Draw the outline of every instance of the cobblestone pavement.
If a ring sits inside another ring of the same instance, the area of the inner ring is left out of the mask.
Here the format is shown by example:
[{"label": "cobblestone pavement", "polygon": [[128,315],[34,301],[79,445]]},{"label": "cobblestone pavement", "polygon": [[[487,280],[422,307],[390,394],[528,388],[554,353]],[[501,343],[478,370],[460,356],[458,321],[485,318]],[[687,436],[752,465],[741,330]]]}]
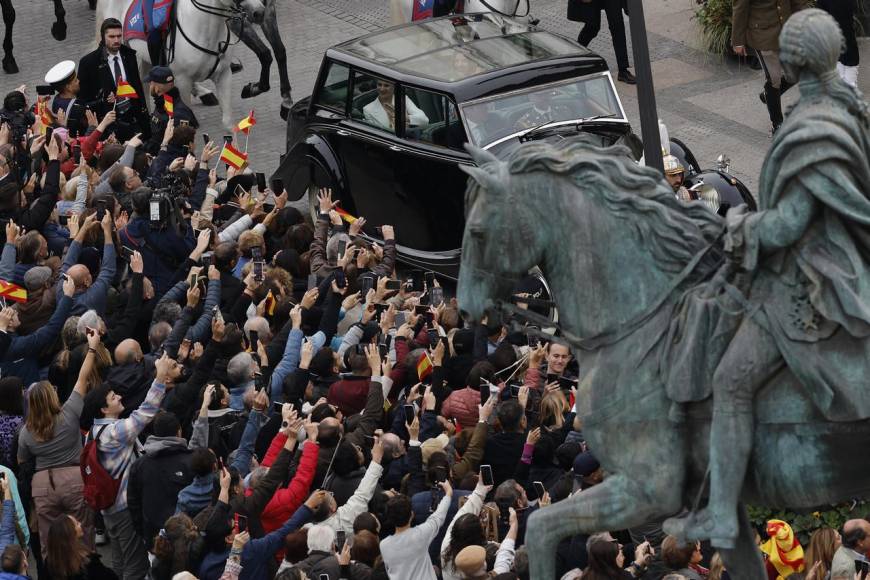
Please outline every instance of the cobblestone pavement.
[{"label": "cobblestone pavement", "polygon": [[[762,159],[770,143],[766,110],[756,97],[762,85],[761,74],[743,65],[698,51],[698,31],[691,17],[695,0],[646,0],[645,4],[650,50],[659,112],[673,134],[691,146],[702,165],[711,165],[721,152],[731,156],[735,173],[754,190]],[[325,49],[337,43],[389,25],[388,0],[279,0],[278,14],[289,59],[289,69],[295,99],[310,94]],[[69,36],[62,44],[49,35],[53,6],[45,0],[17,4],[16,53],[22,73],[4,78],[7,91],[25,81],[31,87],[40,82],[48,68],[63,58],[77,59],[94,46],[94,15],[83,0],[67,1]],[[234,118],[240,119],[253,107],[259,123],[251,135],[249,148],[252,164],[268,173],[277,166],[280,154],[285,151],[285,127],[279,116],[280,101],[276,68],[272,67],[272,92],[244,101],[238,98],[242,85],[257,78],[259,66],[254,55],[241,44],[233,49],[246,68],[234,77]],[[566,0],[533,0],[533,15],[541,19],[541,26],[575,39],[580,26],[564,19]],[[222,134],[217,108],[204,108],[196,103],[195,110],[206,131],[215,136]],[[636,94],[634,88],[618,82],[618,88],[629,116],[639,133]],[[615,61],[608,30],[605,25],[590,47],[604,55],[614,67]],[[862,76],[865,92],[870,88],[868,73]],[[862,44],[862,52],[870,56],[867,44]]]}]

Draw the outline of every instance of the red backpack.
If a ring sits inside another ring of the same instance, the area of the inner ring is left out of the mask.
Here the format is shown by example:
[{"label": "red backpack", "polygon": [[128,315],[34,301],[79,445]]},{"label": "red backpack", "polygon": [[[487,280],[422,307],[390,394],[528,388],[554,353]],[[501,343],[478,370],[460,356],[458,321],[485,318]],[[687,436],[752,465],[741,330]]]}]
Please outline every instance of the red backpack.
[{"label": "red backpack", "polygon": [[99,461],[98,454],[97,441],[104,430],[109,425],[103,425],[94,437],[85,443],[80,456],[80,468],[84,486],[84,500],[89,507],[96,511],[107,509],[114,505],[121,483],[121,479],[112,478]]}]

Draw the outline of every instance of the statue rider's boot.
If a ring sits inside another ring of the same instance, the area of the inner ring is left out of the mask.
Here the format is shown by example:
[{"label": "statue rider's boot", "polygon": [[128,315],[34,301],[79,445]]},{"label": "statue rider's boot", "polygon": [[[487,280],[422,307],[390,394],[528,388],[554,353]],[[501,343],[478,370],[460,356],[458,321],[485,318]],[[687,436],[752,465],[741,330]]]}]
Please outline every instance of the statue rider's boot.
[{"label": "statue rider's boot", "polygon": [[783,117],[781,105],[781,90],[768,82],[764,86],[765,100],[768,110],[773,132],[776,133],[783,121]]}]

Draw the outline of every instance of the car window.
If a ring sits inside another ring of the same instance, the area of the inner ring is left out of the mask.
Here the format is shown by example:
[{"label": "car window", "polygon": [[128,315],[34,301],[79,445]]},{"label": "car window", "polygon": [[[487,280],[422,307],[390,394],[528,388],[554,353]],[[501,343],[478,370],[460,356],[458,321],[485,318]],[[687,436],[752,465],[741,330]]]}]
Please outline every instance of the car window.
[{"label": "car window", "polygon": [[316,104],[338,110],[345,114],[349,84],[350,71],[347,66],[333,62],[329,64],[329,69],[322,88],[316,99]]},{"label": "car window", "polygon": [[418,141],[461,150],[463,144],[466,140],[464,131],[454,103],[446,96],[425,90],[407,87],[405,91],[405,97],[406,120],[404,137],[409,140]]},{"label": "car window", "polygon": [[395,83],[391,81],[362,72],[354,71],[351,117],[355,120],[385,131],[396,134],[395,112]]}]

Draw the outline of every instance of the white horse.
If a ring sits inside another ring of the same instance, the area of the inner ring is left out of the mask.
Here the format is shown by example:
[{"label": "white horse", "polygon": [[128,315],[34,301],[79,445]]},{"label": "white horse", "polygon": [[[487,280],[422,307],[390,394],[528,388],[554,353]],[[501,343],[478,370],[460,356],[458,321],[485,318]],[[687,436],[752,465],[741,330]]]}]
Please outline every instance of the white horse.
[{"label": "white horse", "polygon": [[[230,53],[237,39],[229,30],[228,23],[235,18],[248,18],[254,22],[262,22],[265,9],[262,0],[175,0],[175,20],[177,28],[175,35],[174,54],[169,64],[175,77],[175,83],[185,101],[190,102],[193,85],[211,79],[215,84],[222,111],[222,123],[228,131],[234,126],[233,103],[231,83]],[[123,22],[132,0],[99,0],[98,5],[97,28],[106,17],[113,17]],[[140,69],[143,75],[152,67],[146,41],[134,39],[129,42],[130,47],[137,51]]]},{"label": "white horse", "polygon": [[[463,12],[467,13],[482,12],[494,12],[521,20],[530,20],[530,0],[464,0],[464,7]],[[391,19],[393,25],[408,23],[412,21],[413,5],[418,0],[391,0]]]}]

